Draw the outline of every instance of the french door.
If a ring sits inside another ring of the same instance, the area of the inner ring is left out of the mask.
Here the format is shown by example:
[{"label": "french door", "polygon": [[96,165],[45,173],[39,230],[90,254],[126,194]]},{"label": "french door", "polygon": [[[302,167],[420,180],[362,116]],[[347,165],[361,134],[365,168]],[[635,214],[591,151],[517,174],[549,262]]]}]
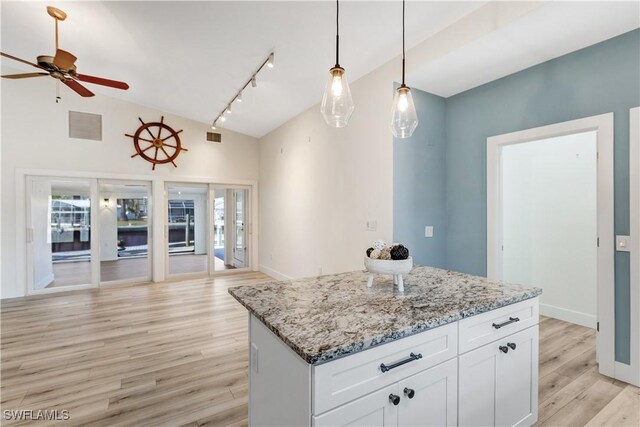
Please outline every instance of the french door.
[{"label": "french door", "polygon": [[250,215],[250,187],[220,184],[177,183],[165,184],[167,211],[165,237],[167,276],[173,278],[183,276],[200,276],[246,270],[250,268],[250,230],[248,226]]},{"label": "french door", "polygon": [[151,276],[149,245],[150,237],[149,182],[100,180],[93,178],[76,178],[37,176],[26,176],[26,241],[27,287],[29,294],[96,287],[103,283],[125,283],[149,281]]}]

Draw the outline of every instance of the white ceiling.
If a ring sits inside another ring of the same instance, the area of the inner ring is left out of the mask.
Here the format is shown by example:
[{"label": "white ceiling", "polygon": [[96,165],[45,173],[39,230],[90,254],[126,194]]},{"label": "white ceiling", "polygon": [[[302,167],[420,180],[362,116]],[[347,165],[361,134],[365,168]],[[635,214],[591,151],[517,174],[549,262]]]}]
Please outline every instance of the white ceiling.
[{"label": "white ceiling", "polygon": [[[77,66],[80,73],[127,81],[131,87],[127,92],[90,85],[91,90],[204,122],[210,122],[226,105],[271,50],[276,51],[275,68],[265,70],[258,76],[258,88],[250,88],[243,94],[244,102],[234,108],[224,127],[259,138],[321,100],[327,72],[334,62],[335,24],[335,3],[331,1],[262,2],[75,2],[1,2],[1,51],[32,60],[40,54],[54,54],[53,21],[44,11],[47,4],[58,6],[70,15],[60,26],[60,47],[78,56]],[[407,81],[410,85],[444,96],[449,96],[522,69],[639,27],[638,1],[616,3],[604,2],[548,2],[516,21],[434,60],[418,64],[412,61]],[[401,8],[400,2],[352,1],[341,3],[341,61],[351,82],[399,55]],[[409,1],[407,5],[407,47],[415,46],[461,18],[484,6],[486,2],[441,2]],[[2,59],[3,66],[28,70],[18,63]],[[30,84],[25,79],[2,84]]]},{"label": "white ceiling", "polygon": [[532,66],[608,39],[640,27],[640,1],[595,1],[587,2],[553,1],[542,5],[514,22],[498,28],[487,35],[472,41],[450,53],[433,61],[415,66],[408,72],[407,81],[415,87],[444,97],[448,97]]},{"label": "white ceiling", "polygon": [[[328,71],[335,63],[335,3],[326,1],[314,2],[139,2],[50,2],[68,12],[68,19],[60,24],[60,47],[73,53],[79,58],[76,63],[79,72],[128,82],[132,88],[125,92],[88,85],[93,90],[204,122],[210,122],[226,105],[271,51],[275,49],[275,68],[260,73],[257,88],[245,91],[242,105],[236,108],[224,127],[257,137],[265,134],[321,100]],[[401,47],[401,4],[397,2],[367,2],[341,2],[341,63],[352,81],[398,55]],[[54,52],[53,23],[42,2],[2,2],[2,51],[27,59]],[[414,45],[483,4],[479,2],[420,2],[407,4],[407,45]],[[23,80],[12,84],[29,84]]]}]

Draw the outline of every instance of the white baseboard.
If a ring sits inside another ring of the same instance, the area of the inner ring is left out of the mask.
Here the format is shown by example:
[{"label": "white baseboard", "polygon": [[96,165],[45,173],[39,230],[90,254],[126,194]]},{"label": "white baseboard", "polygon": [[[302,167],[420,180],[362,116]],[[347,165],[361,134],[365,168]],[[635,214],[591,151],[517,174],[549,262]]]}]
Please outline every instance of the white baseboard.
[{"label": "white baseboard", "polygon": [[618,380],[626,382],[640,388],[640,370],[630,365],[616,361],[614,365],[615,373],[614,378]]},{"label": "white baseboard", "polygon": [[594,329],[596,328],[597,320],[596,316],[589,314],[551,305],[541,303],[539,306],[540,315],[554,318]]},{"label": "white baseboard", "polygon": [[260,264],[259,269],[260,271],[276,279],[281,280],[290,280],[294,278],[280,272]]}]

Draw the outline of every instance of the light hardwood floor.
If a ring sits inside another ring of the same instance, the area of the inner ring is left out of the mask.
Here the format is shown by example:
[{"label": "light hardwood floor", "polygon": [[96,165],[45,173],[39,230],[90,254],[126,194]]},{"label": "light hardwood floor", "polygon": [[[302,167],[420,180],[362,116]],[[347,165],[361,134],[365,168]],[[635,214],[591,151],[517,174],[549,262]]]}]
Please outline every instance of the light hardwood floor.
[{"label": "light hardwood floor", "polygon": [[[247,273],[217,278],[80,291],[1,301],[1,409],[68,409],[72,418],[63,425],[120,426],[247,425],[247,313],[226,291],[229,287],[247,283],[260,284],[273,279],[260,273]],[[543,317],[540,328],[540,426],[640,426],[640,395],[638,389],[599,375],[595,363],[595,335],[593,330]],[[24,424],[3,421],[1,425],[28,425]]]}]

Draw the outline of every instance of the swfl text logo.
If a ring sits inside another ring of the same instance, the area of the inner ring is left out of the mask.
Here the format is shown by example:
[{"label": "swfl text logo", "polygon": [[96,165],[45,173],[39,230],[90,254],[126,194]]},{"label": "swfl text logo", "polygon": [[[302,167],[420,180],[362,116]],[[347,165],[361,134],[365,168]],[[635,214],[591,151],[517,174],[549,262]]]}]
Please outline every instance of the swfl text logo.
[{"label": "swfl text logo", "polygon": [[68,410],[50,410],[46,409],[42,410],[29,410],[22,409],[18,410],[3,410],[3,418],[6,420],[13,420],[17,421],[32,420],[39,421],[37,420],[48,421],[65,421],[70,419],[70,414]]}]

